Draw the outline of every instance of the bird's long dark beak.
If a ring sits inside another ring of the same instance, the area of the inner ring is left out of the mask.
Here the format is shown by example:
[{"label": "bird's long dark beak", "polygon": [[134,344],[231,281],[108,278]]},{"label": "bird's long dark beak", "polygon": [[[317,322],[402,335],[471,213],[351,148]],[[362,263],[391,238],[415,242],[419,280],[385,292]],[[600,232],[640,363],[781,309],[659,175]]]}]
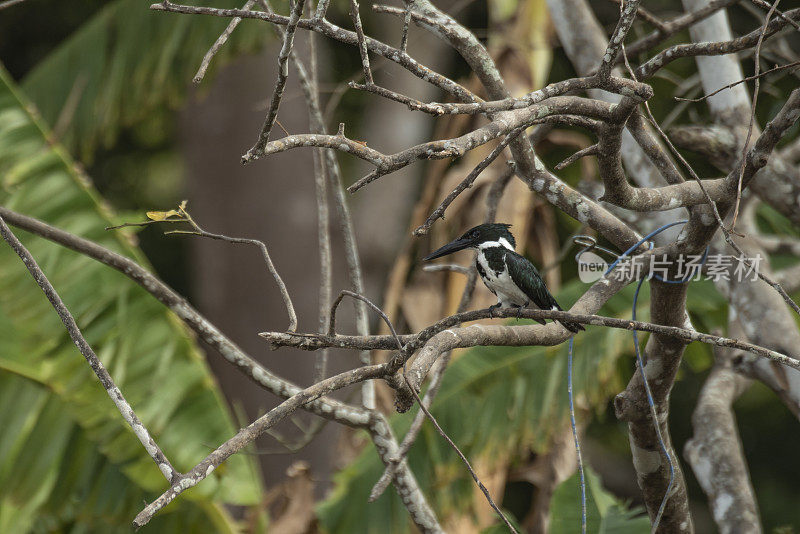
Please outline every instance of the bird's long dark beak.
[{"label": "bird's long dark beak", "polygon": [[469,239],[459,238],[443,246],[423,259],[423,261],[427,261],[441,257],[464,249],[473,245],[472,240]]}]

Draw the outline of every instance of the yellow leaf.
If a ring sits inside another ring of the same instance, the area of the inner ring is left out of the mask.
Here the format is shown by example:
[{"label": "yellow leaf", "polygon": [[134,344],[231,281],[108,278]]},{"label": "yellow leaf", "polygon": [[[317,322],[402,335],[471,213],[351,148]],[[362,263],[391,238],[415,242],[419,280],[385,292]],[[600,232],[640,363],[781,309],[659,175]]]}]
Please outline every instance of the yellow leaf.
[{"label": "yellow leaf", "polygon": [[154,221],[162,221],[170,217],[175,216],[180,216],[179,212],[175,210],[170,210],[166,212],[162,211],[151,211],[145,212],[148,218]]},{"label": "yellow leaf", "polygon": [[159,211],[148,211],[146,214],[149,219],[156,221],[161,221],[167,218],[167,212]]}]

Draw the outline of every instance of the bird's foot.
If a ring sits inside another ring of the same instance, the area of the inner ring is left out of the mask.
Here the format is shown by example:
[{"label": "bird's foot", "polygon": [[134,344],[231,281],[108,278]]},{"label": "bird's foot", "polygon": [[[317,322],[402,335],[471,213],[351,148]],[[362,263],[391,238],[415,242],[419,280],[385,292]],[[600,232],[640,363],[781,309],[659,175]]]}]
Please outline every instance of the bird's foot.
[{"label": "bird's foot", "polygon": [[488,308],[489,312],[491,318],[494,318],[494,310],[500,308],[501,304],[500,302],[497,303],[493,305]]}]

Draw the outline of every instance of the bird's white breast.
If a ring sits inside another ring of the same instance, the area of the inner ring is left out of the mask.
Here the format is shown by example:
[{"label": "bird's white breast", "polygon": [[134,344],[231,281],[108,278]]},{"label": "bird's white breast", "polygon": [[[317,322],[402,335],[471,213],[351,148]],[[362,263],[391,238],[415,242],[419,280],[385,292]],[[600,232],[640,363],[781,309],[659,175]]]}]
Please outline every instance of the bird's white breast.
[{"label": "bird's white breast", "polygon": [[501,304],[505,307],[512,305],[525,305],[530,299],[518,287],[513,281],[510,275],[504,258],[503,264],[504,270],[498,273],[491,268],[482,250],[479,250],[477,260],[486,276],[481,278],[484,283],[498,298]]}]

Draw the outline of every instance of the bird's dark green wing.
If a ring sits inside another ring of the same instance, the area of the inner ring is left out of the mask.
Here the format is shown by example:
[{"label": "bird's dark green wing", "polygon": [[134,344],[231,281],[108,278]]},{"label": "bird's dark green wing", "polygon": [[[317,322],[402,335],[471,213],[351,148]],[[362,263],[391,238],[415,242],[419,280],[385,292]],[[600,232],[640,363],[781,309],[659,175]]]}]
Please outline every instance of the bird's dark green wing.
[{"label": "bird's dark green wing", "polygon": [[[514,252],[508,251],[505,256],[505,260],[511,279],[531,300],[537,307],[543,310],[562,309],[549,291],[534,265],[524,257]],[[576,333],[585,329],[581,324],[568,321],[561,321],[557,321],[570,331]]]},{"label": "bird's dark green wing", "polygon": [[528,260],[522,256],[514,252],[508,251],[505,256],[505,259],[512,281],[527,295],[531,302],[541,309],[547,310],[555,308],[561,311],[560,307],[548,290],[545,284],[534,265]]}]

